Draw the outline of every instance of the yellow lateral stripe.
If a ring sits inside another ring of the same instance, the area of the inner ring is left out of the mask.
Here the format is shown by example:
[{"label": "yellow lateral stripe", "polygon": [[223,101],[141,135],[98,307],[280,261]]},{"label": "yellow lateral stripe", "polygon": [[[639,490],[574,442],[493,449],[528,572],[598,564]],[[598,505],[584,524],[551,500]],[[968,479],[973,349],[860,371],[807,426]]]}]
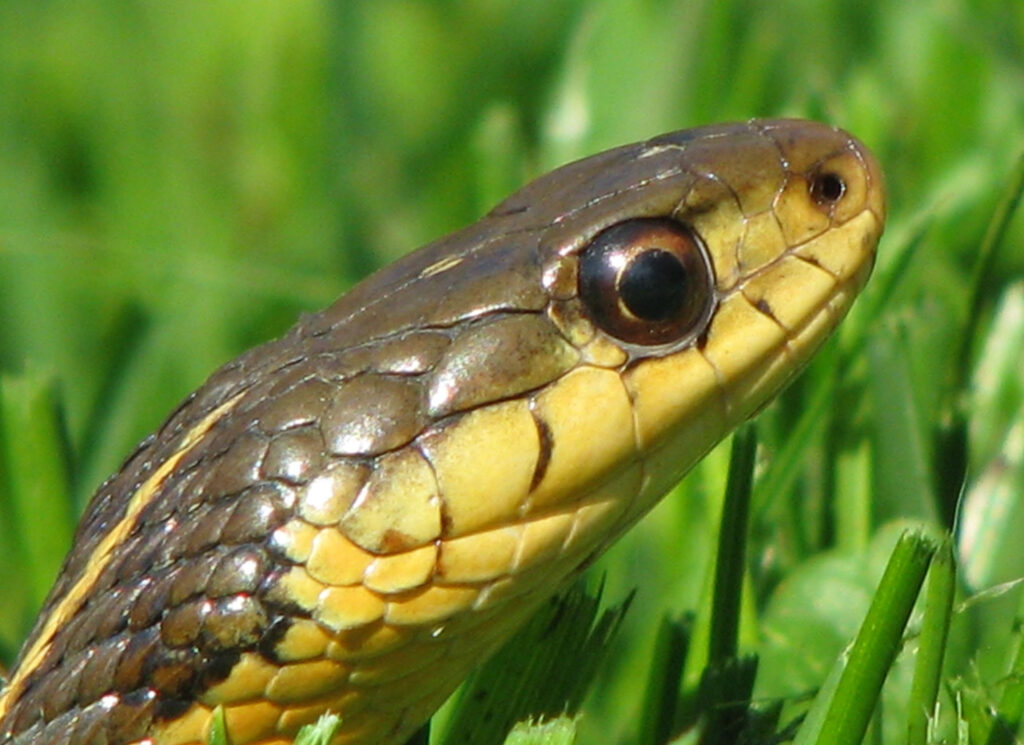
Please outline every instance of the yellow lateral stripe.
[{"label": "yellow lateral stripe", "polygon": [[185,435],[178,450],[165,461],[139,488],[132,497],[122,520],[107,533],[99,544],[80,578],[67,592],[48,616],[46,623],[36,636],[31,647],[27,650],[7,686],[0,694],[0,719],[5,716],[10,704],[18,699],[28,675],[38,667],[49,648],[58,629],[69,621],[109,562],[113,548],[125,540],[138,515],[167,477],[179,463],[225,413],[234,407],[243,394],[239,393],[213,410]]}]

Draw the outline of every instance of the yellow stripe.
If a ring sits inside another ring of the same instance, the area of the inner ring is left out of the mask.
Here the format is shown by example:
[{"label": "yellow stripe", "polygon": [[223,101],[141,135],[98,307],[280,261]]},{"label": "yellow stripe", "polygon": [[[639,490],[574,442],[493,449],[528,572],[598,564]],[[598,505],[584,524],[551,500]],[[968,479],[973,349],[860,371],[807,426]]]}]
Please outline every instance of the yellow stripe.
[{"label": "yellow stripe", "polygon": [[114,548],[125,540],[139,514],[177,465],[202,439],[219,419],[236,404],[243,394],[239,393],[212,411],[185,434],[179,447],[134,493],[123,517],[102,539],[78,580],[61,599],[47,618],[44,626],[35,637],[31,647],[27,649],[7,687],[0,694],[0,719],[6,716],[9,706],[19,698],[27,678],[40,664],[52,645],[56,632],[74,616],[97,579],[108,565]]}]

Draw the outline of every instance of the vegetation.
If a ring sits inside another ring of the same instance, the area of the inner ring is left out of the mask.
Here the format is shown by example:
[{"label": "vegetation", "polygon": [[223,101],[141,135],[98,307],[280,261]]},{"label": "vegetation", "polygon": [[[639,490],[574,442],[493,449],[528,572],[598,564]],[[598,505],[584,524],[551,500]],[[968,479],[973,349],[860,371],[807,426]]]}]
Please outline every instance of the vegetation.
[{"label": "vegetation", "polygon": [[[877,154],[889,176],[890,219],[873,279],[842,330],[794,386],[758,418],[757,431],[736,439],[735,479],[752,466],[752,490],[725,495],[731,447],[722,445],[588,575],[610,607],[632,599],[622,618],[598,623],[603,658],[577,718],[558,719],[552,741],[588,743],[742,742],[860,742],[863,719],[868,743],[1013,743],[1023,738],[1024,541],[1024,222],[1015,210],[1024,175],[1024,4],[981,0],[833,3],[684,0],[395,0],[360,2],[182,0],[172,3],[0,0],[0,588],[0,659],[10,662],[59,566],[77,515],[98,483],[210,370],[249,346],[283,332],[301,311],[318,309],[376,266],[475,218],[523,181],[567,160],[662,131],[751,116],[803,116],[830,121],[858,134]],[[748,529],[719,534],[721,509],[740,500]],[[747,570],[715,584],[715,556]],[[433,727],[435,742],[451,722],[475,715],[447,710]],[[593,602],[577,602],[581,629],[600,613]],[[518,655],[550,653],[520,638]],[[913,604],[929,563],[924,602]],[[714,609],[739,607],[724,621]],[[471,742],[501,742],[493,732]]]}]

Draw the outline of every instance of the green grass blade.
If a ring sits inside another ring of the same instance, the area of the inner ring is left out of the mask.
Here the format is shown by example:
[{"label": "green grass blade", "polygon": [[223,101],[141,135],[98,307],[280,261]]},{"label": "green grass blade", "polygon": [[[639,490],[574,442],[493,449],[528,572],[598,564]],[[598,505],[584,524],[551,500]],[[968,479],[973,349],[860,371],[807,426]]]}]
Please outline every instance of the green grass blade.
[{"label": "green grass blade", "polygon": [[573,745],[576,740],[576,723],[573,718],[566,716],[560,716],[551,720],[537,723],[517,723],[513,728],[506,739],[504,745]]},{"label": "green grass blade", "polygon": [[840,682],[849,660],[849,649],[842,652],[818,691],[810,708],[804,717],[793,741],[793,745],[817,745],[822,739],[822,731],[830,712]]},{"label": "green grass blade", "polygon": [[693,624],[692,616],[688,615],[678,619],[662,616],[649,669],[647,687],[644,698],[637,741],[637,745],[660,745],[668,740],[673,730],[677,707],[680,683],[690,643]]},{"label": "green grass blade", "polygon": [[975,345],[982,318],[982,307],[989,302],[987,289],[991,282],[994,262],[1007,234],[1008,228],[1016,213],[1024,193],[1024,152],[1016,158],[1016,164],[1006,183],[978,250],[969,285],[969,307],[965,332],[961,338],[961,349],[957,359],[958,363],[957,372],[958,389],[965,387],[970,375],[972,357],[971,353]]},{"label": "green grass blade", "polygon": [[305,726],[300,729],[294,741],[294,745],[330,745],[341,724],[341,719],[337,715],[325,714],[319,718],[317,722]]},{"label": "green grass blade", "polygon": [[211,721],[209,733],[207,739],[209,745],[230,745],[230,742],[223,706],[218,706],[214,709]]},{"label": "green grass blade", "polygon": [[977,253],[968,287],[968,311],[954,367],[955,375],[942,411],[935,436],[935,477],[938,501],[948,515],[953,515],[960,501],[967,472],[968,450],[968,386],[983,318],[982,307],[990,302],[988,295],[994,261],[1024,193],[1024,152],[1017,159],[1015,167],[1000,198]]},{"label": "green grass blade", "polygon": [[577,583],[565,594],[548,602],[498,653],[473,675],[463,687],[440,741],[448,745],[497,745],[503,741],[514,723],[531,718],[554,717],[577,710],[629,606],[629,599],[598,614],[601,593],[589,594],[582,583]]},{"label": "green grass blade", "polygon": [[955,560],[949,540],[943,540],[931,561],[925,598],[924,615],[919,639],[914,676],[910,699],[907,744],[912,745],[926,745],[928,740],[929,723],[935,711],[955,594],[956,578]]},{"label": "green grass blade", "polygon": [[737,656],[741,600],[746,566],[746,545],[754,462],[757,445],[757,434],[754,424],[747,424],[737,431],[732,440],[732,452],[719,536],[712,610],[711,632],[709,642],[709,667]]},{"label": "green grass blade", "polygon": [[708,662],[703,672],[699,696],[706,745],[723,745],[734,740],[744,726],[756,669],[755,658],[738,658],[740,612],[746,566],[746,547],[754,464],[757,446],[757,434],[754,424],[746,424],[734,434],[717,548],[708,647]]},{"label": "green grass blade", "polygon": [[934,540],[919,532],[908,531],[902,535],[894,550],[867,614],[855,640],[816,741],[818,745],[859,745],[866,731],[886,676],[901,645],[903,632],[936,547]]},{"label": "green grass blade", "polygon": [[1024,636],[1022,632],[1024,616],[1024,596],[1022,596],[1016,615],[1014,632],[1017,648],[1006,676],[1003,690],[998,702],[993,711],[989,712],[991,719],[985,745],[1015,745],[1020,742],[1021,725],[1024,720]]},{"label": "green grass blade", "polygon": [[873,429],[874,443],[874,488],[872,508],[877,519],[890,520],[902,515],[937,523],[941,518],[935,504],[932,465],[929,440],[922,424],[921,406],[914,380],[912,364],[908,351],[909,343],[905,328],[897,327],[877,336],[866,346],[873,373],[868,383],[874,405],[874,412],[870,425]]},{"label": "green grass blade", "polygon": [[[36,369],[19,375],[0,375],[0,444],[5,484],[0,489],[5,502],[3,512],[11,521],[9,538],[16,536],[21,574],[25,577],[26,601],[31,608],[38,608],[47,594],[60,566],[60,558],[70,544],[74,515],[71,503],[69,480],[69,459],[54,377]],[[20,540],[24,536],[34,536],[32,541]]]}]

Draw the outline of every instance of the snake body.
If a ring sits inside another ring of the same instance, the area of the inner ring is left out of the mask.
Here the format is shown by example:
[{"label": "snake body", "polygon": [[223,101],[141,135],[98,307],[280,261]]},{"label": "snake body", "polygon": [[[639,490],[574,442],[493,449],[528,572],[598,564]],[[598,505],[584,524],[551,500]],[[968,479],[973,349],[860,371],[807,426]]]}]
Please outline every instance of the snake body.
[{"label": "snake body", "polygon": [[183,402],[96,492],[80,523],[73,547],[0,696],[0,741],[6,745],[181,745],[204,742],[219,705],[233,745],[283,743],[326,710],[343,716],[337,745],[399,745],[426,720],[471,669],[643,514],[725,434],[764,405],[805,362],[846,312],[870,272],[885,213],[881,171],[864,146],[842,131],[803,121],[755,121],[676,132],[605,152],[558,169],[519,190],[477,223],[426,246],[370,277],[324,311],[303,318],[285,337],[251,350],[222,368]]}]

